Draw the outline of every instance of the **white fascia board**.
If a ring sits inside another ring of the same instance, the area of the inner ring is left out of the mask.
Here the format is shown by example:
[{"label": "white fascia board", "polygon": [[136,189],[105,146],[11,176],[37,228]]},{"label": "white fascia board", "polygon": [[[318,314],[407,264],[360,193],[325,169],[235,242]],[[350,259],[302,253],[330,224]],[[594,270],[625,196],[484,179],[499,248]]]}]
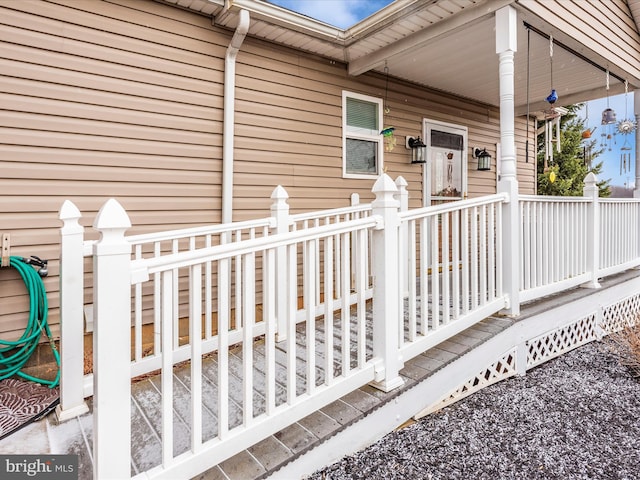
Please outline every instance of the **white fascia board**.
[{"label": "white fascia board", "polygon": [[414,12],[423,5],[422,0],[397,0],[354,25],[344,31],[344,38],[347,43],[353,43],[359,39],[382,30],[388,25],[396,20],[398,16]]},{"label": "white fascia board", "polygon": [[419,3],[423,0],[397,0],[353,26],[345,30],[265,1],[247,0],[234,0],[226,2],[226,12],[230,9],[245,9],[258,16],[263,20],[323,39],[332,41],[343,46],[346,40],[358,38],[379,30],[391,22],[395,17],[413,4]]}]

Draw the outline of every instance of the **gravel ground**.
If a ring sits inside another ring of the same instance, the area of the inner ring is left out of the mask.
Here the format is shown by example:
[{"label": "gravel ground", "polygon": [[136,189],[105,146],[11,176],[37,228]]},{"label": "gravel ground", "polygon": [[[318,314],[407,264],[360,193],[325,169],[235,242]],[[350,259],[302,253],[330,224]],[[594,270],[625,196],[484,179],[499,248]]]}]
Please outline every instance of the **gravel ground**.
[{"label": "gravel ground", "polygon": [[640,383],[599,341],[584,346],[527,372],[525,376],[512,378],[484,389],[409,426],[386,436],[366,449],[314,473],[309,478],[316,480],[363,479],[432,479],[436,480],[515,479],[640,479]]}]

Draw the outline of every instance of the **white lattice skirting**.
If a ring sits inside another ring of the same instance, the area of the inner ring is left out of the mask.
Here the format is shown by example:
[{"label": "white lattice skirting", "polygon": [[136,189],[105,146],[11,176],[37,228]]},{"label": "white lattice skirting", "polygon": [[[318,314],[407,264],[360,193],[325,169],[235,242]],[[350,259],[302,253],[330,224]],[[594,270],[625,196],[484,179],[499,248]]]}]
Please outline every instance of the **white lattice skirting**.
[{"label": "white lattice skirting", "polygon": [[[417,414],[414,418],[418,419],[456,402],[488,386],[532,368],[606,335],[619,331],[630,325],[635,325],[637,318],[640,314],[640,294],[635,294],[579,319],[529,339],[525,343],[513,347],[501,354],[484,368],[463,383]],[[524,349],[527,355],[524,355],[519,349]],[[524,361],[526,365],[517,364]],[[463,357],[456,361],[464,361]]]},{"label": "white lattice skirting", "polygon": [[628,326],[635,325],[640,314],[640,294],[636,294],[626,298],[623,300],[607,307],[602,310],[602,319],[599,325],[605,335],[617,332]]}]

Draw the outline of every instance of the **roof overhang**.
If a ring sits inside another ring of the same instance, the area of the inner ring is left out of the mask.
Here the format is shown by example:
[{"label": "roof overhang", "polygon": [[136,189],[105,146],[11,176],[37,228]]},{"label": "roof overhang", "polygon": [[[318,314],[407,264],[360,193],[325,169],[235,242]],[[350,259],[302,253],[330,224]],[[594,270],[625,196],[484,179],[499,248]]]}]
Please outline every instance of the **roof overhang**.
[{"label": "roof overhang", "polygon": [[[518,12],[518,50],[515,56],[515,102],[517,115],[543,109],[548,106],[544,100],[552,88],[556,89],[562,106],[605,96],[606,68],[610,69],[610,95],[624,92],[623,78],[628,80],[630,89],[640,88],[640,74],[636,71],[627,71],[553,26],[527,9],[527,0],[398,0],[349,29],[343,30],[261,0],[162,0],[212,17],[215,24],[230,29],[235,28],[238,12],[242,9],[248,10],[252,17],[249,35],[348,64],[348,73],[355,76],[368,72],[388,73],[394,77],[492,106],[499,106],[498,56],[495,52],[495,11],[506,5],[512,5]],[[640,0],[628,0],[628,6],[636,21],[640,15]],[[549,35],[554,37],[553,58],[551,63]],[[553,62],[553,83],[550,75]]]}]

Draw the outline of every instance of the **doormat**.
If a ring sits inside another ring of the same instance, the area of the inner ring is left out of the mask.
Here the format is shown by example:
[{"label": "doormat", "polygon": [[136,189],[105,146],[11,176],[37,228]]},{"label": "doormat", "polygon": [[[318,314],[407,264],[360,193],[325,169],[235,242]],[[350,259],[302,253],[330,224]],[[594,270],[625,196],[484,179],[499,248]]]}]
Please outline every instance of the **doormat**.
[{"label": "doormat", "polygon": [[59,387],[51,388],[34,382],[10,378],[0,381],[0,439],[1,439],[27,425],[44,417],[54,409],[59,402]]}]

